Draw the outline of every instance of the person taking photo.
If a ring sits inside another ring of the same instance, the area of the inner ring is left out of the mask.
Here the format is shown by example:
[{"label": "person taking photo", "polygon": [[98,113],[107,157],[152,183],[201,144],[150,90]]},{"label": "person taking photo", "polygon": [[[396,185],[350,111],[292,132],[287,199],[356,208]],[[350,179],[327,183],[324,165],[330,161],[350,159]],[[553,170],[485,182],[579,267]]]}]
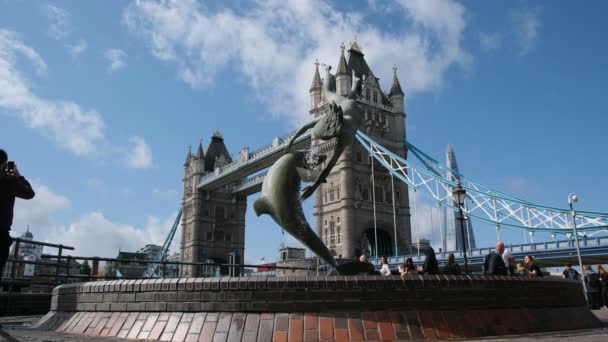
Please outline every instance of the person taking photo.
[{"label": "person taking photo", "polygon": [[15,163],[8,160],[8,155],[4,150],[0,149],[0,277],[1,275],[9,254],[10,247],[13,241],[9,234],[13,219],[13,210],[16,197],[28,200],[33,198],[35,194],[30,184],[20,173]]}]

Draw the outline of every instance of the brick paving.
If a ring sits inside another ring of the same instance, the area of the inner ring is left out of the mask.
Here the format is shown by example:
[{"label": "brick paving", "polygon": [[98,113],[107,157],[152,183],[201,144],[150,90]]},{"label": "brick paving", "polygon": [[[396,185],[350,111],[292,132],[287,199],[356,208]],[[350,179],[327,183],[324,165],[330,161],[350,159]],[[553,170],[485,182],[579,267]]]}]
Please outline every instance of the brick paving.
[{"label": "brick paving", "polygon": [[[350,331],[350,340],[358,340],[357,336],[374,336],[377,341],[393,338],[400,340],[420,340],[426,338],[440,338],[442,333],[435,329],[436,335],[424,335],[424,328],[420,327],[420,332],[414,336],[407,332],[406,323],[391,313],[384,317],[384,313],[376,313],[376,317],[387,318],[392,324],[390,328],[386,321],[375,321],[370,313],[341,315],[311,314],[282,314],[278,315],[266,314],[218,314],[208,313],[203,318],[203,314],[181,314],[178,321],[177,315],[152,314],[132,320],[130,331],[125,331],[124,336],[128,338],[79,335],[37,330],[31,328],[42,316],[18,316],[0,317],[0,322],[5,326],[0,332],[0,341],[64,342],[71,341],[93,342],[112,341],[128,341],[134,339],[166,338],[176,341],[191,341],[195,331],[205,331],[205,325],[212,334],[201,334],[210,338],[219,337],[224,341],[251,341],[271,339],[270,334],[274,333],[274,341],[291,341],[294,332],[299,337],[298,341],[316,341],[325,339],[338,341],[349,339],[344,333]],[[557,340],[591,342],[608,341],[608,311],[593,311],[604,325],[604,329],[599,329],[513,336],[501,338],[482,338],[476,340],[487,341],[550,341]],[[91,317],[89,326],[97,320],[96,327],[105,326],[104,321],[120,321],[120,315],[99,318]],[[173,336],[169,337],[164,329],[155,333],[152,328],[155,321],[164,321]],[[136,333],[132,333],[135,326],[140,326]],[[189,323],[189,329],[185,329],[183,323]],[[128,315],[122,319],[125,323],[128,319]],[[434,320],[431,314],[430,321]],[[75,327],[79,327],[76,321]]]}]

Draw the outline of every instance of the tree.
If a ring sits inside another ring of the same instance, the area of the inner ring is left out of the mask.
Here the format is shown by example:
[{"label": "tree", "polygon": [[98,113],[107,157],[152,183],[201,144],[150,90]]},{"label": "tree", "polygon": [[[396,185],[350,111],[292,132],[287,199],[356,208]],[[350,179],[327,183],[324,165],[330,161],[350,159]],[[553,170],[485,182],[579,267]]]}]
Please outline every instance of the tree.
[{"label": "tree", "polygon": [[91,268],[87,260],[85,260],[81,266],[80,270],[80,274],[90,276],[91,274]]}]

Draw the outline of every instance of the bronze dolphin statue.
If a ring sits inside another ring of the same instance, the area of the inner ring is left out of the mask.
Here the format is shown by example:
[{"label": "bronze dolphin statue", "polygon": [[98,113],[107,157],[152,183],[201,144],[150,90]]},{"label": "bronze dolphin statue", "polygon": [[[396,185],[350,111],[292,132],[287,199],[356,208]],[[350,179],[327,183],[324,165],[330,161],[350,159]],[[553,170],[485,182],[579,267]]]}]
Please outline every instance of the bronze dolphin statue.
[{"label": "bronze dolphin statue", "polygon": [[[307,181],[316,177],[305,161],[306,155],[302,152],[291,152],[284,155],[276,161],[265,176],[260,197],[253,204],[253,208],[257,216],[264,214],[271,216],[275,222],[309,249],[325,262],[337,269],[337,262],[326,246],[308,224],[303,211],[300,195],[300,187],[302,179]],[[326,156],[320,156],[322,162]]]}]

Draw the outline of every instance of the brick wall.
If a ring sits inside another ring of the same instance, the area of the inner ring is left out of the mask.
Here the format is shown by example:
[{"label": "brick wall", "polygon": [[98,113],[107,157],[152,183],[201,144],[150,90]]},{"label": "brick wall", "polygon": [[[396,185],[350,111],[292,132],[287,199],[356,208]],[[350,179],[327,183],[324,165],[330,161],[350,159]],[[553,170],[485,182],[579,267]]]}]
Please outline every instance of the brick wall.
[{"label": "brick wall", "polygon": [[63,285],[54,289],[50,312],[37,323],[37,328],[76,334],[157,340],[188,341],[299,341],[362,340],[447,339],[598,328],[602,325],[585,306],[580,283],[551,277],[537,278],[483,276],[415,276],[408,278],[371,276],[297,277],[275,278],[194,278],[110,281]]},{"label": "brick wall", "polygon": [[406,279],[396,276],[389,277],[373,276],[309,276],[303,277],[184,278],[144,280],[121,280],[63,285],[54,289],[51,310],[55,311],[154,312],[193,312],[204,311],[227,312],[302,312],[392,310],[406,309],[439,310],[475,309],[574,307],[584,305],[584,299],[579,283],[551,277],[539,278],[484,276],[414,276]]}]

